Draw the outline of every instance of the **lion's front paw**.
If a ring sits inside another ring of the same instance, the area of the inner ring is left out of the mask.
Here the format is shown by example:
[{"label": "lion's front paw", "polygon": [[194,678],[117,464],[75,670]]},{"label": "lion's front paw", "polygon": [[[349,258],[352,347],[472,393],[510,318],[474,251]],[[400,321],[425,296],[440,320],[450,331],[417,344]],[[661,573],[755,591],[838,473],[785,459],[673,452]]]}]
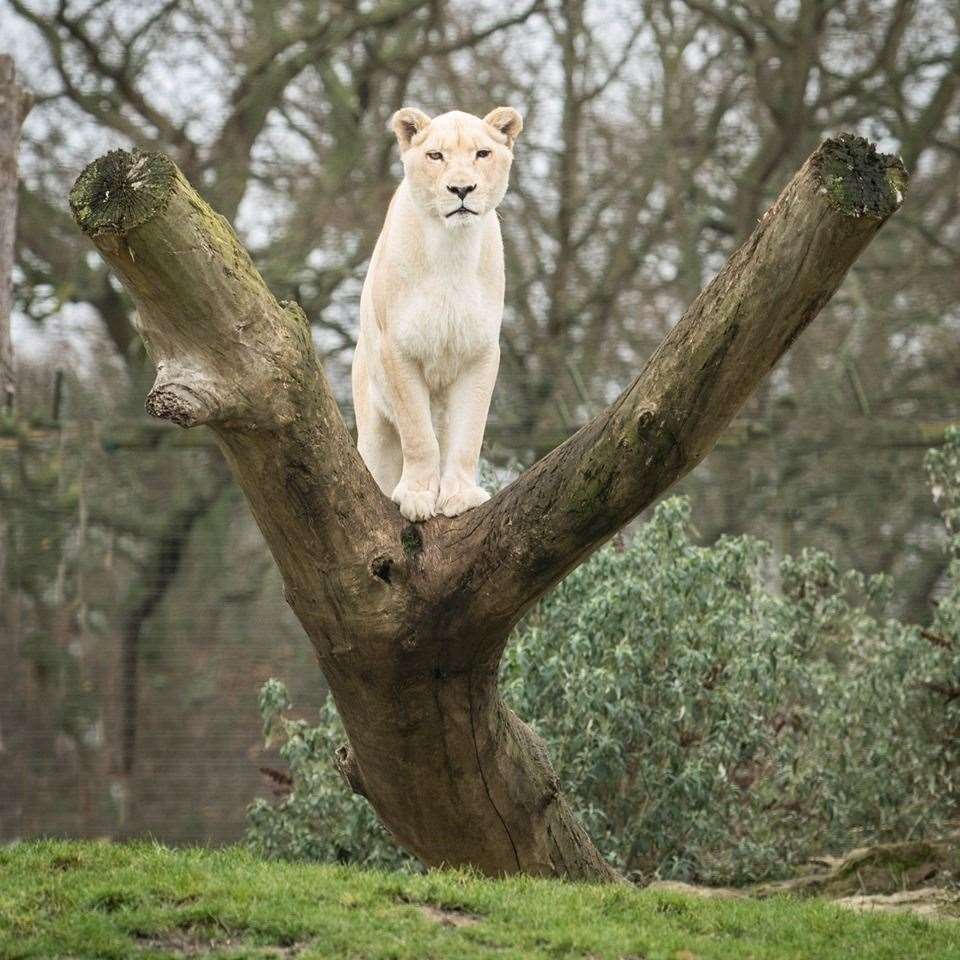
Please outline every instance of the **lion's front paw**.
[{"label": "lion's front paw", "polygon": [[480,505],[490,499],[490,494],[481,487],[471,485],[453,488],[446,491],[442,486],[437,504],[437,511],[449,517],[454,517],[472,508]]},{"label": "lion's front paw", "polygon": [[398,504],[402,516],[413,522],[423,521],[433,516],[436,512],[437,498],[437,488],[411,487],[402,478],[392,493],[391,499]]}]

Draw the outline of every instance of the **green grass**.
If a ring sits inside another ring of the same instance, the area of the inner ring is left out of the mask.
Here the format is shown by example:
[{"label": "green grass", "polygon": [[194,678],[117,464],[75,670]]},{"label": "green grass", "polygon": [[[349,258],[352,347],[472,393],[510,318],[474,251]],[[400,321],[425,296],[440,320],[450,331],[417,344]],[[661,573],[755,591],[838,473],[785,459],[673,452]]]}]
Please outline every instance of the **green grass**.
[{"label": "green grass", "polygon": [[[866,915],[847,912],[826,902],[780,899],[761,902],[698,900],[672,894],[524,879],[491,881],[452,871],[413,877],[332,866],[264,862],[242,850],[173,850],[147,843],[125,845],[48,841],[0,848],[0,958],[296,957],[377,958],[630,958],[634,960],[790,960],[960,958],[960,923],[927,921],[904,915]],[[424,906],[441,908],[431,916]]]}]

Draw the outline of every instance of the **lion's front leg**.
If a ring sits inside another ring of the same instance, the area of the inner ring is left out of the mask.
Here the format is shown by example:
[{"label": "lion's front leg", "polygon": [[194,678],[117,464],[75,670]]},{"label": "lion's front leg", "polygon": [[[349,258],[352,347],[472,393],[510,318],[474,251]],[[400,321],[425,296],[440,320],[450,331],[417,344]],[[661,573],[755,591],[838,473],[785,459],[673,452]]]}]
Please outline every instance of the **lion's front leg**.
[{"label": "lion's front leg", "polygon": [[401,444],[403,463],[401,477],[391,496],[405,518],[412,521],[421,521],[435,515],[440,482],[440,457],[439,446],[431,419],[429,391],[419,365],[390,349],[383,352],[382,360]]},{"label": "lion's front leg", "polygon": [[452,518],[488,500],[489,493],[477,485],[479,457],[491,398],[499,366],[499,348],[494,346],[471,365],[463,370],[450,388],[447,402],[445,440],[437,511]]}]

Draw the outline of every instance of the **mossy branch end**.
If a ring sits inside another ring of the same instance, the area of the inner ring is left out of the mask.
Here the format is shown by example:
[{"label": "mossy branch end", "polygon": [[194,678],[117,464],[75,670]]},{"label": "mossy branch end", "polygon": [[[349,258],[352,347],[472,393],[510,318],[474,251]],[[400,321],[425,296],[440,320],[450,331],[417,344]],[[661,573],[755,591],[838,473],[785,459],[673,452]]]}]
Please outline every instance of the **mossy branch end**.
[{"label": "mossy branch end", "polygon": [[908,176],[902,161],[899,157],[878,152],[876,145],[862,137],[846,133],[825,141],[810,160],[824,192],[838,211],[846,215],[884,220],[897,210],[903,201]]},{"label": "mossy branch end", "polygon": [[469,866],[491,876],[517,873],[609,882],[618,879],[572,814],[543,746],[498,695],[498,666],[512,629],[536,600],[701,460],[773,366],[824,306],[902,198],[907,172],[860,137],[840,137],[826,142],[799,170],[744,243],[697,298],[616,402],[485,504],[459,516],[409,525],[376,486],[358,453],[315,352],[303,311],[274,298],[227,222],[206,204],[169,159],[158,154],[114,151],[87,167],[70,195],[74,216],[138,305],[136,326],[159,373],[148,404],[154,415],[183,425],[211,427],[282,573],[285,596],[312,643],[350,742],[338,759],[351,789],[362,791],[397,842],[430,866]]},{"label": "mossy branch end", "polygon": [[158,152],[126,151],[119,148],[92,162],[82,171],[70,193],[69,200],[74,219],[89,237],[111,232],[121,239],[134,228],[148,221],[165,208],[178,170],[172,160]]}]

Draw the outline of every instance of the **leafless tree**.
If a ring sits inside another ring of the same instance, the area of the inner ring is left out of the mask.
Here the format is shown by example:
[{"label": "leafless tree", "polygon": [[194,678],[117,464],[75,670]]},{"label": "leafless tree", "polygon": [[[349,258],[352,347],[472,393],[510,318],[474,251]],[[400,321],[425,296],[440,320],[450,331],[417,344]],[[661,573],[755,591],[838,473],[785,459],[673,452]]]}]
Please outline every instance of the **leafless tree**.
[{"label": "leafless tree", "polygon": [[14,255],[14,237],[17,212],[18,165],[17,154],[21,127],[32,104],[32,96],[17,80],[12,56],[0,55],[0,411],[8,412],[12,409],[15,391],[12,344],[10,334]]}]

